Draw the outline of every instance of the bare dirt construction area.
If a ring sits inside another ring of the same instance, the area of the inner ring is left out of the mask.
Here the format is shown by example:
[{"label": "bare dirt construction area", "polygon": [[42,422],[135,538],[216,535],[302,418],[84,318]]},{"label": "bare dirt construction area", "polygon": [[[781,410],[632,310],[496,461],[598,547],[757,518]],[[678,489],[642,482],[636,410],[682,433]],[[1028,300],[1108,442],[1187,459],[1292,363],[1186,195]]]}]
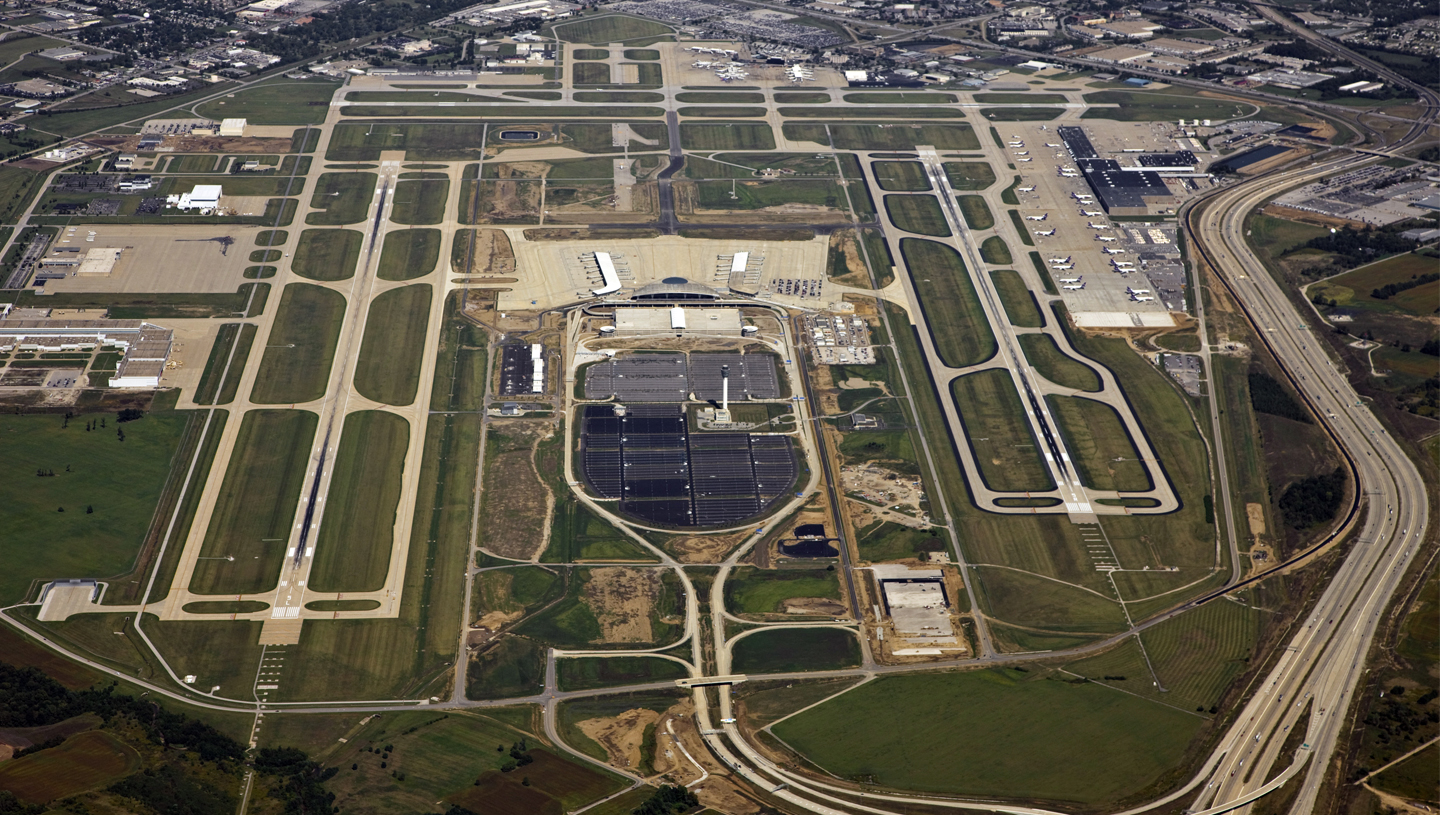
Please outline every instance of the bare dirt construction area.
[{"label": "bare dirt construction area", "polygon": [[802,597],[787,599],[784,604],[785,614],[798,615],[832,617],[846,613],[845,606],[837,601],[826,598],[810,597]]},{"label": "bare dirt construction area", "polygon": [[842,487],[846,495],[880,506],[889,511],[885,513],[885,520],[899,520],[898,516],[908,518],[911,526],[927,526],[920,506],[924,499],[923,483],[917,476],[908,476],[874,465],[862,464],[850,465],[841,466],[841,477]]},{"label": "bare dirt construction area", "polygon": [[641,749],[646,728],[660,720],[662,714],[648,709],[632,709],[615,717],[591,719],[579,722],[578,726],[582,733],[602,746],[606,751],[609,763],[619,768],[632,770],[639,767],[641,762]]},{"label": "bare dirt construction area", "polygon": [[830,240],[830,251],[839,253],[843,262],[831,266],[829,270],[830,280],[845,285],[861,288],[870,288],[871,284],[865,264],[860,252],[857,234],[852,230],[842,230],[832,234]]},{"label": "bare dirt construction area", "polygon": [[[171,136],[164,139],[161,149],[167,152],[182,153],[201,153],[282,154],[291,152],[292,139],[287,138],[177,136]],[[113,148],[125,152],[133,152],[137,150],[140,139],[139,134],[122,137],[98,137],[88,140],[94,144]]]},{"label": "bare dirt construction area", "polygon": [[653,641],[651,614],[661,588],[660,573],[653,569],[641,569],[622,567],[593,568],[584,589],[584,597],[596,617],[602,632],[598,643],[640,643]]},{"label": "bare dirt construction area", "polygon": [[525,221],[539,216],[543,190],[543,178],[551,165],[541,162],[512,162],[496,165],[497,178],[479,180],[480,191],[476,220],[483,222]]},{"label": "bare dirt construction area", "polygon": [[1329,228],[1340,228],[1349,227],[1353,229],[1364,229],[1368,226],[1362,222],[1272,204],[1263,208],[1260,213],[1281,219]]},{"label": "bare dirt construction area", "polygon": [[751,534],[747,531],[723,535],[701,535],[671,538],[663,544],[663,548],[682,563],[719,563],[731,551]]},{"label": "bare dirt construction area", "polygon": [[[515,256],[509,238],[502,230],[481,228],[473,230],[473,240],[470,247],[468,268],[463,258],[453,259],[452,270],[453,274],[489,276],[511,275],[515,273]],[[457,234],[457,242],[466,238],[465,232]]]},{"label": "bare dirt construction area", "polygon": [[487,479],[482,494],[481,516],[486,519],[481,536],[481,547],[496,556],[529,561],[538,555],[548,542],[550,523],[553,512],[554,496],[541,480],[535,468],[534,456],[536,444],[554,431],[548,422],[518,420],[492,422],[488,434]]}]

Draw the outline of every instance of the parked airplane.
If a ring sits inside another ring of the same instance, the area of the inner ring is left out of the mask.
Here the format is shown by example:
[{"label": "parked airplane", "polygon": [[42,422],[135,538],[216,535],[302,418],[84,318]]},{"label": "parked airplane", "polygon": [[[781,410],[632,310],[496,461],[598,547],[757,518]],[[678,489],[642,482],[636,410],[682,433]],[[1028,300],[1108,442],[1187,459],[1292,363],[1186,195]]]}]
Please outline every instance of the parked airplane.
[{"label": "parked airplane", "polygon": [[1023,163],[1028,163],[1032,161],[1032,159],[1030,158],[1018,158],[1017,161]]},{"label": "parked airplane", "polygon": [[1052,264],[1059,263],[1067,263],[1071,261],[1071,257],[1067,257],[1063,258],[1051,258],[1047,261]]},{"label": "parked airplane", "polygon": [[1066,271],[1072,269],[1074,265],[1063,264],[1065,265],[1058,265],[1054,266],[1052,270],[1057,271]]},{"label": "parked airplane", "polygon": [[1038,236],[1055,236],[1056,230],[1052,228],[1052,229],[1044,231],[1035,231],[1034,234]]},{"label": "parked airplane", "polygon": [[1081,283],[1077,285],[1065,285],[1061,287],[1065,290],[1083,290],[1087,284]]},{"label": "parked airplane", "polygon": [[1148,289],[1139,289],[1131,288],[1127,287],[1127,293],[1132,295],[1149,294],[1152,292]]},{"label": "parked airplane", "polygon": [[1103,215],[1103,211],[1098,211],[1082,210],[1081,213],[1088,217],[1095,217]]},{"label": "parked airplane", "polygon": [[1026,156],[1028,155],[1028,151],[1016,151],[1016,155],[1019,156]]},{"label": "parked airplane", "polygon": [[1063,146],[1060,144],[1050,143],[1046,143],[1046,146],[1048,147],[1055,148],[1059,148]]},{"label": "parked airplane", "polygon": [[1077,283],[1081,282],[1082,278],[1080,277],[1073,277],[1069,278],[1058,278],[1059,282],[1063,284]]},{"label": "parked airplane", "polygon": [[1089,223],[1088,226],[1091,228],[1098,230],[1106,230],[1111,229],[1110,225]]},{"label": "parked airplane", "polygon": [[1037,188],[1033,185],[1026,187],[1018,187],[1016,188],[1018,192],[1032,192]]},{"label": "parked airplane", "polygon": [[1114,237],[1110,236],[1097,235],[1097,240],[1104,242],[1112,242],[1118,239]]},{"label": "parked airplane", "polygon": [[1025,216],[1026,220],[1037,221],[1045,221],[1048,217],[1048,213],[1037,216]]},{"label": "parked airplane", "polygon": [[1132,297],[1132,300],[1138,302],[1148,302],[1156,300],[1153,296],[1140,296],[1138,297]]},{"label": "parked airplane", "polygon": [[1120,249],[1109,247],[1105,247],[1104,250],[1107,254],[1122,254],[1126,253],[1126,249]]}]

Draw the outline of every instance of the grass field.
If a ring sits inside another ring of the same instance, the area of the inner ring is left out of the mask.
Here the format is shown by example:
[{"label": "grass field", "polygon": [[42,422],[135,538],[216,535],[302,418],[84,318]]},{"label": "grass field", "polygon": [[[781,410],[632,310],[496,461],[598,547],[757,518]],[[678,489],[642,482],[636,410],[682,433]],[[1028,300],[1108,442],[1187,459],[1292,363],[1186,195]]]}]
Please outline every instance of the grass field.
[{"label": "grass field", "polygon": [[663,713],[689,694],[676,689],[672,690],[639,692],[562,701],[558,707],[557,724],[561,738],[569,745],[602,761],[606,759],[605,749],[580,731],[578,724],[589,719],[615,717],[629,710],[642,709]]},{"label": "grass field", "polygon": [[263,591],[275,587],[288,541],[319,416],[310,411],[288,410],[256,410],[246,411],[201,551],[202,560],[197,561],[189,588],[199,594],[237,594]]},{"label": "grass field", "polygon": [[25,210],[33,196],[40,188],[39,182],[44,176],[32,170],[12,165],[0,166],[0,220],[11,223],[15,221],[17,215]]},{"label": "grass field", "polygon": [[[59,110],[46,116],[43,130],[66,138],[128,122],[151,118],[179,105],[193,102],[203,97],[212,95],[224,86],[208,85],[194,91],[161,97],[151,101],[113,106],[99,106]],[[82,98],[82,101],[101,100],[95,94]]]},{"label": "grass field", "polygon": [[1272,258],[1276,258],[1314,238],[1321,237],[1329,233],[1325,228],[1277,218],[1262,214],[1255,214],[1247,222],[1248,233],[1246,238],[1250,244]]},{"label": "grass field", "polygon": [[364,236],[360,231],[345,229],[306,229],[301,234],[296,246],[292,269],[297,274],[308,279],[327,282],[348,279],[354,276]]},{"label": "grass field", "polygon": [[950,184],[956,191],[977,191],[986,189],[996,182],[996,177],[988,162],[945,162],[943,166]]},{"label": "grass field", "polygon": [[687,150],[772,150],[776,147],[773,133],[769,125],[762,123],[682,123],[679,128],[682,147]]},{"label": "grass field", "polygon": [[749,210],[795,204],[811,205],[849,212],[845,192],[834,180],[810,179],[765,181],[694,181],[697,208]]},{"label": "grass field", "polygon": [[1046,400],[1083,483],[1096,489],[1129,492],[1147,492],[1153,485],[1135,447],[1115,410],[1106,404],[1082,397],[1047,395]]},{"label": "grass field", "polygon": [[996,108],[980,108],[980,115],[990,121],[1012,122],[1031,121],[1051,121],[1064,112],[1064,108],[1045,108],[1000,107]]},{"label": "grass field", "polygon": [[1058,385],[1086,392],[1098,392],[1102,385],[1099,375],[1089,366],[1061,352],[1053,339],[1044,334],[1029,334],[1020,336],[1020,343],[1028,362],[1043,376]]},{"label": "grass field", "polygon": [[775,102],[782,104],[825,104],[833,101],[828,93],[820,92],[778,92],[774,94]]},{"label": "grass field", "polygon": [[908,232],[938,237],[949,237],[951,232],[937,200],[931,195],[916,195],[894,194],[885,196],[884,201],[887,212],[895,226]]},{"label": "grass field", "polygon": [[1210,603],[1159,624],[1141,635],[1161,683],[1174,699],[1173,703],[1208,707],[1217,703],[1231,682],[1246,669],[1260,631],[1263,611],[1233,603]]},{"label": "grass field", "polygon": [[474,122],[414,122],[416,123],[336,124],[325,156],[327,161],[356,162],[377,161],[382,150],[406,150],[406,161],[461,161],[478,159],[483,153],[482,124]]},{"label": "grass field", "polygon": [[929,180],[924,171],[923,165],[915,161],[877,161],[872,164],[877,182],[882,190],[904,192],[929,191],[931,187]]},{"label": "grass field", "polygon": [[1029,229],[1027,229],[1018,210],[1012,209],[1008,209],[1007,213],[1022,243],[1026,246],[1035,246],[1034,240]]},{"label": "grass field", "polygon": [[1191,93],[1106,90],[1084,94],[1084,100],[1091,104],[1118,104],[1117,108],[1090,107],[1082,114],[1081,119],[1107,119],[1119,121],[1167,121],[1183,117],[1221,119],[1241,118],[1254,112],[1254,106],[1247,103],[1205,98]]},{"label": "grass field", "polygon": [[[447,107],[423,105],[385,106],[350,105],[342,110],[342,115],[360,117],[400,117],[433,118],[444,117],[509,118],[532,117],[539,119],[596,118],[634,118],[661,117],[665,109],[658,107],[603,105],[569,106],[505,106]],[[609,67],[601,63],[582,63],[600,68]],[[658,66],[642,65],[642,74],[644,68],[658,69]]]},{"label": "grass field", "polygon": [[897,92],[863,92],[859,93],[844,94],[843,100],[851,104],[884,105],[928,105],[951,104],[957,102],[956,97],[949,93],[926,92],[919,93]]},{"label": "grass field", "polygon": [[[0,415],[0,433],[7,454],[0,458],[0,480],[16,486],[6,504],[6,536],[12,543],[43,541],[43,545],[6,546],[8,567],[0,578],[0,596],[7,604],[23,600],[34,580],[62,577],[113,577],[131,568],[144,540],[190,416],[172,412],[118,425],[114,415],[80,414],[67,420],[59,415]],[[87,433],[85,426],[93,422],[95,429]],[[97,426],[103,418],[108,427]],[[124,429],[124,442],[117,434]]]},{"label": "grass field", "polygon": [[[1440,265],[1435,258],[1420,254],[1406,253],[1349,272],[1325,281],[1326,296],[1337,300],[1344,306],[1365,308],[1378,311],[1399,311],[1415,316],[1429,316],[1435,314],[1435,304],[1440,301],[1440,281],[1432,281],[1398,293],[1384,299],[1371,297],[1372,290],[1394,283],[1405,283],[1421,275],[1435,273]],[[1348,296],[1335,290],[1342,288],[1349,292]]]},{"label": "grass field", "polygon": [[[209,405],[228,404],[235,398],[248,356],[258,330],[255,325],[227,324],[221,326],[193,398],[196,404]],[[228,361],[229,365],[228,377],[224,375]],[[233,361],[230,355],[234,346]]]},{"label": "grass field", "polygon": [[1440,784],[1440,744],[1432,744],[1410,758],[1380,773],[1368,783],[1378,789],[1419,801],[1435,801],[1436,791]]},{"label": "grass field", "polygon": [[[845,779],[863,779],[904,789],[999,797],[1052,799],[1095,805],[1139,791],[1174,767],[1201,725],[1201,719],[1094,684],[1074,684],[1012,671],[991,671],[950,674],[936,673],[878,679],[775,726],[777,736],[828,771]],[[885,721],[888,725],[862,740],[847,737],[856,721]],[[1100,745],[1104,750],[1076,749],[1082,745]],[[966,728],[954,728],[956,721],[966,721]]]},{"label": "grass field", "polygon": [[334,464],[323,521],[316,542],[316,552],[308,587],[321,592],[355,592],[379,590],[383,585],[388,570],[405,456],[410,436],[409,424],[403,417],[374,410],[347,414]]},{"label": "grass field", "polygon": [[941,540],[934,532],[915,529],[887,521],[878,521],[857,532],[856,542],[860,558],[872,562],[880,562],[906,559],[916,557],[919,551],[917,545],[933,546],[933,542]]},{"label": "grass field", "polygon": [[1000,236],[991,236],[983,241],[980,247],[980,253],[983,260],[987,263],[995,265],[1009,265],[1014,261],[1008,246]]},{"label": "grass field", "polygon": [[471,655],[467,674],[466,697],[475,700],[510,698],[538,693],[543,689],[545,667],[544,650],[531,639],[514,636],[504,636]]},{"label": "grass field", "polygon": [[368,398],[387,404],[401,406],[408,405],[415,401],[420,373],[420,360],[424,350],[433,290],[429,284],[416,284],[389,290],[375,297],[371,304],[354,376],[354,384],[357,391]]},{"label": "grass field", "polygon": [[311,206],[324,211],[312,212],[306,216],[306,223],[314,225],[340,225],[357,223],[364,220],[372,200],[377,177],[373,172],[346,172],[342,173],[324,173],[319,177],[311,202]]},{"label": "grass field", "polygon": [[583,103],[628,104],[645,104],[663,102],[665,98],[663,94],[645,91],[618,91],[614,92],[598,91],[578,91],[573,94],[573,101]]},{"label": "grass field", "polygon": [[1112,596],[1104,596],[1070,585],[1056,582],[1023,572],[1006,569],[991,569],[980,566],[979,593],[993,618],[1015,626],[1033,629],[1026,634],[1037,636],[1047,634],[1066,636],[1117,633],[1125,628],[1126,620],[1119,604]]},{"label": "grass field", "polygon": [[673,34],[673,29],[660,23],[636,17],[618,14],[603,14],[603,15],[564,21],[551,27],[554,35],[566,42],[603,44],[622,43],[630,40],[660,37]]},{"label": "grass field", "polygon": [[477,543],[488,553],[519,560],[528,560],[544,548],[547,522],[547,491],[536,470],[534,457],[535,443],[547,429],[542,422],[517,422],[491,426],[487,438],[484,469],[489,476],[482,494],[480,513],[487,521],[478,534]]},{"label": "grass field", "polygon": [[783,127],[785,138],[797,141],[812,141],[824,145],[831,144],[839,150],[913,150],[918,144],[930,145],[940,149],[979,149],[979,143],[971,127],[966,124],[924,124],[916,126],[887,123],[786,123]]},{"label": "grass field", "polygon": [[416,225],[437,224],[442,220],[449,192],[449,181],[445,179],[428,179],[424,180],[403,180],[398,182],[393,192],[393,206],[390,217],[392,222],[399,224]]},{"label": "grass field", "polygon": [[634,48],[629,49],[625,49],[623,53],[623,59],[631,61],[656,61],[660,59],[660,53],[657,49]]},{"label": "grass field", "polygon": [[989,370],[958,377],[950,384],[983,480],[992,490],[1012,492],[1047,491],[1054,488],[1054,483],[1041,455],[1038,441],[1033,435],[1020,398],[1008,370]]},{"label": "grass field", "polygon": [[908,120],[925,119],[959,119],[964,117],[963,112],[951,107],[919,106],[873,107],[859,107],[829,106],[822,108],[810,106],[803,107],[782,107],[778,109],[779,114],[788,119],[904,119]]},{"label": "grass field", "polygon": [[949,366],[956,367],[977,364],[993,357],[997,349],[996,341],[982,309],[968,272],[959,254],[948,246],[924,239],[902,239],[901,251],[912,278],[941,359]]},{"label": "grass field", "polygon": [[463,292],[452,292],[447,299],[438,343],[437,360],[431,394],[430,410],[479,410],[483,398],[487,360],[487,340],[483,330],[460,315],[459,308]]},{"label": "grass field", "polygon": [[250,399],[261,404],[284,404],[310,401],[324,396],[345,310],[345,298],[337,293],[312,284],[292,283],[285,287]]},{"label": "grass field", "polygon": [[[1025,284],[1019,273],[1011,270],[999,270],[990,272],[991,278],[998,294],[1010,323],[1016,327],[1035,328],[1043,327],[1044,320],[1033,295]],[[1036,335],[1021,335],[1022,338]]]},{"label": "grass field", "polygon": [[667,660],[642,657],[610,657],[604,658],[563,659],[557,661],[557,682],[560,690],[569,691],[620,686],[684,678],[688,675],[687,669],[677,663]]},{"label": "grass field", "polygon": [[735,91],[702,91],[700,92],[683,92],[676,94],[676,101],[687,104],[763,104],[767,97],[762,93]]},{"label": "grass field", "polygon": [[609,50],[602,48],[577,48],[570,52],[571,59],[575,61],[601,61],[609,59],[610,54]]},{"label": "grass field", "polygon": [[994,227],[994,218],[984,198],[978,195],[963,195],[956,198],[959,207],[969,229],[974,230],[985,230]]},{"label": "grass field", "polygon": [[731,179],[752,179],[760,176],[760,170],[790,171],[786,177],[837,177],[836,163],[833,157],[828,155],[821,156],[806,154],[766,153],[727,153],[713,153],[710,158],[687,156],[684,173],[688,178]]},{"label": "grass field", "polygon": [[135,750],[106,732],[93,730],[71,735],[60,745],[0,765],[0,787],[26,803],[41,804],[90,790],[104,788],[138,770],[143,762]]},{"label": "grass field", "polygon": [[830,628],[765,630],[746,637],[733,644],[732,671],[738,673],[766,673],[831,670],[859,667],[861,659],[860,645],[851,631]]},{"label": "grass field", "polygon": [[197,106],[196,111],[200,116],[220,120],[226,118],[245,118],[250,125],[317,125],[323,123],[328,112],[330,99],[341,83],[320,80],[309,79],[302,81],[277,81],[238,91],[230,97],[214,100]]},{"label": "grass field", "polygon": [[974,99],[977,103],[984,104],[1008,105],[1017,104],[1064,104],[1068,100],[1063,94],[1031,92],[992,92],[990,93],[975,93]]},{"label": "grass field", "polygon": [[[226,195],[247,196],[263,196],[300,195],[304,189],[306,180],[303,176],[292,178],[288,176],[270,175],[232,175],[217,177],[172,175],[160,180],[156,195],[166,195],[192,191],[196,185],[220,184]],[[274,224],[273,213],[266,226]],[[164,216],[171,219],[175,216]]]},{"label": "grass field", "polygon": [[839,582],[836,573],[831,571],[803,569],[775,570],[762,570],[751,567],[738,567],[726,582],[726,608],[737,614],[759,614],[784,613],[787,599],[816,597],[839,600],[840,596]]},{"label": "grass field", "polygon": [[611,83],[611,73],[609,64],[599,62],[577,62],[572,64],[571,69],[573,73],[573,81],[575,85],[603,85]]},{"label": "grass field", "polygon": [[678,112],[682,117],[697,118],[760,118],[766,116],[766,109],[762,107],[727,106],[689,106],[679,108]]},{"label": "grass field", "polygon": [[438,259],[442,239],[440,230],[431,228],[390,231],[386,234],[376,273],[381,280],[398,281],[413,280],[427,275],[434,270]]}]

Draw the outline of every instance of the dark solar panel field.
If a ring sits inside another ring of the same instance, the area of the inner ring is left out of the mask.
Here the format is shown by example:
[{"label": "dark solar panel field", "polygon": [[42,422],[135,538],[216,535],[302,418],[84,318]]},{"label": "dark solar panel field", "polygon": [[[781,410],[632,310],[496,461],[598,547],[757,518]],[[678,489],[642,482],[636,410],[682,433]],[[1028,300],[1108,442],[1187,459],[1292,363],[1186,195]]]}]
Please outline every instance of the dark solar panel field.
[{"label": "dark solar panel field", "polygon": [[596,493],[605,498],[620,498],[620,512],[658,525],[682,527],[722,525],[740,522],[763,511],[793,485],[798,470],[788,437],[730,433],[690,434],[679,404],[646,404],[630,406],[625,417],[616,417],[609,406],[588,406],[582,418],[582,460],[585,477]]},{"label": "dark solar panel field", "polygon": [[779,386],[774,357],[764,354],[690,354],[688,361],[684,354],[640,354],[605,361],[590,366],[585,373],[585,398],[604,399],[614,396],[621,402],[678,402],[688,400],[692,392],[698,400],[719,401],[722,389],[722,366],[729,366],[731,400],[740,401],[752,396],[759,398],[779,398]]}]

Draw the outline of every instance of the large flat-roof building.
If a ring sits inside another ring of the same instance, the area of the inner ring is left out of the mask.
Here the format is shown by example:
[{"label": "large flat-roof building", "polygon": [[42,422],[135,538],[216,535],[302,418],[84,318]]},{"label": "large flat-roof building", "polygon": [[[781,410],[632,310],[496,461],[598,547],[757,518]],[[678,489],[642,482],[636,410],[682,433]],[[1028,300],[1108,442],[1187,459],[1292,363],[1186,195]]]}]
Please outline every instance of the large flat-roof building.
[{"label": "large flat-roof building", "polygon": [[615,334],[624,336],[673,334],[677,336],[691,334],[716,335],[737,337],[742,335],[743,324],[738,308],[689,308],[677,306],[669,308],[651,307],[620,307],[615,310]]},{"label": "large flat-roof building", "polygon": [[109,388],[158,388],[173,346],[173,330],[137,320],[49,319],[49,310],[28,309],[23,312],[12,312],[7,307],[0,315],[0,351],[8,353],[19,351],[54,352],[87,351],[106,346],[124,349],[115,375],[109,381]]}]

